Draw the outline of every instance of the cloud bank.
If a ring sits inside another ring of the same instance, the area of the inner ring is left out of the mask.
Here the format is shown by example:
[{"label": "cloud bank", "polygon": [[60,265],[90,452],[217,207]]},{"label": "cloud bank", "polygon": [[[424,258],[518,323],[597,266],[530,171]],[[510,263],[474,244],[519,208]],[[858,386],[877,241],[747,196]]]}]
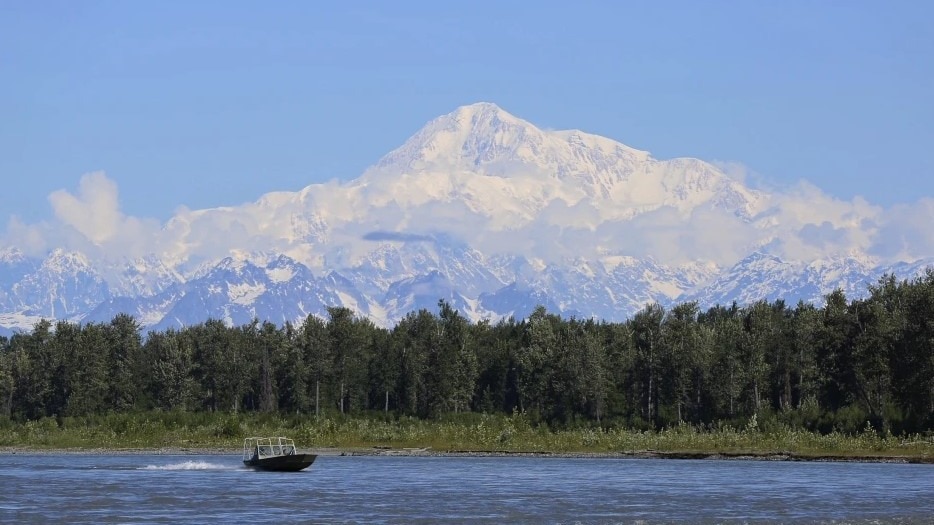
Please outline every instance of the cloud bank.
[{"label": "cloud bank", "polygon": [[93,172],[80,177],[77,193],[73,194],[64,189],[53,192],[47,197],[55,219],[34,224],[24,224],[15,216],[10,218],[3,239],[4,244],[13,246],[30,255],[39,256],[52,249],[59,248],[81,251],[98,258],[137,257],[162,251],[159,221],[124,215],[120,210],[117,185],[102,172]]},{"label": "cloud bank", "polygon": [[75,191],[59,190],[48,196],[53,219],[30,225],[10,217],[1,242],[37,257],[54,248],[76,249],[98,259],[113,261],[154,254],[179,268],[241,252],[287,253],[314,268],[330,263],[353,264],[383,242],[427,242],[442,233],[486,254],[518,254],[551,262],[580,257],[596,259],[608,254],[653,258],[660,263],[675,265],[693,261],[711,261],[725,268],[754,250],[763,247],[786,259],[805,261],[842,255],[865,254],[878,258],[879,262],[911,261],[934,255],[934,199],[924,197],[917,202],[885,209],[860,198],[846,201],[835,198],[806,182],[769,194],[762,209],[751,221],[709,203],[686,211],[663,205],[634,215],[632,219],[602,219],[598,203],[582,200],[571,203],[556,198],[543,205],[532,220],[516,221],[514,226],[495,213],[495,201],[478,206],[446,197],[401,203],[387,196],[375,202],[359,185],[330,183],[310,186],[301,192],[270,194],[242,206],[204,210],[181,209],[166,223],[126,215],[120,211],[118,186],[101,171],[82,176]]}]

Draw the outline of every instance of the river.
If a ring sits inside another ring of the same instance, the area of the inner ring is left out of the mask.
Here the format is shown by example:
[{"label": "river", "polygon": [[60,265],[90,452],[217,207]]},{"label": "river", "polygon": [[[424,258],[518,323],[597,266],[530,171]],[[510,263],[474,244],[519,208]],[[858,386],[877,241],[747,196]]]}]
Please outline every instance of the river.
[{"label": "river", "polygon": [[435,457],[321,456],[309,470],[297,473],[253,472],[242,467],[239,456],[12,454],[0,456],[0,523],[555,523],[837,523],[879,523],[934,524],[934,466],[905,464],[759,461],[505,457]]}]

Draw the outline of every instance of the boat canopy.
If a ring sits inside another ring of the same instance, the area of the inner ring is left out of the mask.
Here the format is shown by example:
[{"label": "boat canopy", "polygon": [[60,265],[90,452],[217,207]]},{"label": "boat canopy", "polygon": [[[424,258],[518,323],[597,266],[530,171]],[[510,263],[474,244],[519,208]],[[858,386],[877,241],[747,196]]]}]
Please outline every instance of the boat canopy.
[{"label": "boat canopy", "polygon": [[249,437],[244,439],[243,456],[243,460],[262,459],[270,457],[294,455],[296,451],[293,440],[285,437]]}]

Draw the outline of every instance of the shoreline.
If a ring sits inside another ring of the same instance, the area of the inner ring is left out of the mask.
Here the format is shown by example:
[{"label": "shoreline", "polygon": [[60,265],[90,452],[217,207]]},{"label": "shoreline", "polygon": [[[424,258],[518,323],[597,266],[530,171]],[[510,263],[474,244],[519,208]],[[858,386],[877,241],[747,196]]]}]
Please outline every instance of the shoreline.
[{"label": "shoreline", "polygon": [[[738,452],[657,451],[649,450],[618,452],[481,451],[469,450],[434,450],[430,448],[399,448],[377,447],[338,448],[334,447],[318,448],[311,447],[305,451],[321,456],[455,457],[478,458],[513,457],[583,459],[656,459],[758,461],[839,462],[923,464],[934,464],[934,457],[922,456],[852,455],[832,454],[810,455],[787,452],[756,453]],[[9,455],[110,455],[207,456],[234,455],[238,456],[243,452],[239,449],[200,447],[120,448],[52,448],[22,447],[0,447],[0,456]]]}]

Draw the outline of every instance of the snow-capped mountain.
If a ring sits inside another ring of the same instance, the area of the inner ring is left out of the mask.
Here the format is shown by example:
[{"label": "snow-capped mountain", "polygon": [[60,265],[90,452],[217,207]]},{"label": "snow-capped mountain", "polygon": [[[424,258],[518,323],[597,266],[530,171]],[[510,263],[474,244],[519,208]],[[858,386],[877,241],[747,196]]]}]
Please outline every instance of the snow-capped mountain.
[{"label": "snow-capped mountain", "polygon": [[837,287],[850,296],[861,296],[884,272],[911,279],[934,260],[884,261],[858,250],[838,249],[816,236],[832,236],[872,223],[847,210],[837,216],[813,214],[814,207],[749,188],[708,162],[689,158],[657,160],[646,152],[583,131],[545,131],[486,102],[463,107],[432,121],[354,181],[311,185],[297,192],[272,192],[242,206],[180,212],[152,235],[153,253],[120,254],[118,246],[100,246],[96,256],[65,245],[37,258],[24,255],[21,246],[0,247],[0,328],[28,329],[41,317],[105,323],[122,311],[131,314],[147,329],[178,327],[214,318],[241,325],[255,318],[281,323],[312,315],[325,316],[329,306],[345,306],[381,325],[391,325],[413,309],[434,309],[442,298],[473,319],[527,316],[538,304],[560,314],[622,321],[651,301],[666,305],[693,299],[703,306],[770,299],[817,301]]},{"label": "snow-capped mountain", "polygon": [[[646,153],[614,141],[575,130],[545,132],[487,102],[463,107],[429,123],[402,146],[388,154],[349,187],[365,195],[371,211],[396,204],[404,209],[447,204],[474,216],[488,231],[513,230],[536,221],[564,226],[591,227],[602,222],[624,220],[661,208],[670,208],[684,214],[704,204],[750,220],[764,205],[763,196],[728,178],[712,165],[696,159],[656,160]],[[578,212],[570,223],[564,208],[576,208]]]},{"label": "snow-capped mountain", "polygon": [[827,261],[823,260],[806,263],[784,261],[775,256],[759,252],[754,252],[719,275],[700,289],[686,294],[685,299],[696,300],[700,304],[728,304],[734,300],[743,305],[763,299],[772,301],[778,299],[799,299],[809,302],[820,303],[824,295],[836,288],[841,288],[850,297],[864,294],[877,277],[873,267],[866,261],[852,258],[845,258]]},{"label": "snow-capped mountain", "polygon": [[[429,185],[439,196],[444,192],[492,215],[507,201],[516,213],[525,212],[529,218],[556,198],[572,204],[584,199],[596,202],[612,201],[612,205],[601,207],[608,217],[624,218],[665,205],[685,210],[707,201],[746,217],[751,217],[758,209],[759,196],[726,177],[711,165],[696,159],[655,160],[647,153],[608,139],[575,130],[547,132],[509,114],[489,102],[464,107],[432,121],[400,147],[382,158],[365,180],[384,175],[397,182],[399,173],[414,178],[433,179]],[[506,179],[511,183],[494,183],[493,187],[511,190],[496,200],[481,202],[478,197],[487,196],[482,180],[491,177]],[[449,180],[438,181],[447,173]]]},{"label": "snow-capped mountain", "polygon": [[5,310],[9,311],[14,309],[26,315],[50,318],[69,318],[89,310],[111,295],[107,285],[86,256],[80,253],[56,249],[31,272],[27,273],[5,290]]},{"label": "snow-capped mountain", "polygon": [[154,253],[131,260],[127,260],[116,263],[111,263],[107,269],[107,274],[116,276],[113,283],[109,287],[114,294],[122,296],[139,296],[146,297],[155,295],[165,289],[185,281],[184,277],[175,269],[168,266],[165,261],[160,260]]}]

